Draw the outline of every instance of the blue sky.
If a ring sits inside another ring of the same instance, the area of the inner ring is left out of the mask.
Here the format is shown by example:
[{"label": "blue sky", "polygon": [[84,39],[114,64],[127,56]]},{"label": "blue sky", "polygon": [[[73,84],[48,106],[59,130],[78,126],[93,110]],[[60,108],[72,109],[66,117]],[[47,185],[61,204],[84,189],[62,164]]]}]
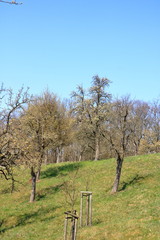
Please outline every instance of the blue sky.
[{"label": "blue sky", "polygon": [[0,3],[0,80],[7,87],[12,87],[15,91],[23,85],[30,88],[30,93],[36,94],[40,94],[47,88],[62,98],[69,98],[71,91],[75,90],[77,85],[82,85],[86,88],[89,87],[92,80],[92,76],[97,75],[109,78],[112,82],[109,90],[113,95],[118,96],[129,94],[133,98],[150,101],[160,96],[160,0],[50,0],[40,1],[36,0],[22,0],[24,4],[19,6],[2,3]]}]

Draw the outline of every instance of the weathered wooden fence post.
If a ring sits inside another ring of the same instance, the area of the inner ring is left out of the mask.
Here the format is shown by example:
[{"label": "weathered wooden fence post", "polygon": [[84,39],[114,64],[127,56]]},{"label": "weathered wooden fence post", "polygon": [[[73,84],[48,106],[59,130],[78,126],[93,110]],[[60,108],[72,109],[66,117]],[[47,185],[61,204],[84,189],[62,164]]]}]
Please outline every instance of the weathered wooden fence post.
[{"label": "weathered wooden fence post", "polygon": [[74,210],[73,213],[70,211],[68,211],[64,213],[65,215],[64,231],[64,240],[68,240],[68,220],[71,220],[71,233],[70,237],[71,236],[70,240],[76,240],[77,230],[77,226],[78,216],[76,214],[76,210]]},{"label": "weathered wooden fence post", "polygon": [[81,228],[84,224],[83,225],[84,219],[83,214],[84,212],[83,207],[84,209],[83,199],[85,196],[86,200],[86,224],[84,225],[89,226],[93,225],[92,224],[92,192],[86,191],[81,191],[81,195],[80,208],[80,226]]}]

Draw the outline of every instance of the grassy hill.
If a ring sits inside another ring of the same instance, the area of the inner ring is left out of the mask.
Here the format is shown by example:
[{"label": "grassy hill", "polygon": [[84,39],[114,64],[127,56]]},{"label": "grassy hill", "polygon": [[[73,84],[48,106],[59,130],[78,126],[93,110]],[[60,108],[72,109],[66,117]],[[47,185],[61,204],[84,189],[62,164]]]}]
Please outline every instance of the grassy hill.
[{"label": "grassy hill", "polygon": [[85,190],[87,183],[89,184],[89,190],[93,192],[93,225],[90,227],[84,227],[78,230],[78,235],[77,240],[108,240],[117,239],[130,240],[134,239],[145,240],[160,239],[160,154],[131,157],[125,158],[121,181],[120,190],[116,195],[111,195],[110,192],[115,174],[115,160],[111,159],[94,162],[88,161],[89,162],[58,164],[43,166],[41,179],[37,184],[37,197],[35,203],[29,203],[30,188],[31,183],[29,180],[29,172],[23,168],[19,169],[20,175],[16,175],[23,184],[17,186],[15,191],[12,195],[9,191],[7,182],[1,179],[0,190],[0,230],[1,232],[0,239],[7,240],[63,240],[64,218],[64,211],[71,209],[66,202],[66,197],[63,190],[63,184],[66,179],[72,180],[78,165],[79,170],[76,176],[76,181],[75,185],[77,189],[78,194],[75,206],[79,213],[80,203],[80,191]]}]

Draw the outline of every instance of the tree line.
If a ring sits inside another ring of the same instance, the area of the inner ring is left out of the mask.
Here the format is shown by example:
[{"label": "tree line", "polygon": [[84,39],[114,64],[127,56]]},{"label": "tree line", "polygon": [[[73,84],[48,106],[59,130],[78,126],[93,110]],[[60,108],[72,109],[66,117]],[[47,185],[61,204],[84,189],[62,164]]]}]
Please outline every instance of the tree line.
[{"label": "tree line", "polygon": [[31,96],[28,90],[21,88],[16,94],[10,89],[6,89],[2,84],[0,91],[0,175],[7,180],[12,180],[12,190],[16,180],[13,173],[14,167],[20,165],[24,165],[30,169],[32,184],[32,192],[30,198],[31,203],[35,199],[36,187],[36,182],[40,176],[42,164],[66,162],[69,161],[73,162],[78,161],[106,159],[112,157],[116,157],[116,168],[115,179],[112,189],[112,193],[117,193],[124,159],[124,157],[132,155],[154,153],[160,151],[160,103],[158,98],[150,103],[138,100],[134,100],[129,96],[114,98],[109,91],[110,81],[106,78],[101,78],[97,75],[94,76],[89,89],[85,89],[81,86],[77,86],[77,89],[71,93],[71,98],[64,101],[60,99],[53,93],[46,91],[42,94],[38,96]]}]

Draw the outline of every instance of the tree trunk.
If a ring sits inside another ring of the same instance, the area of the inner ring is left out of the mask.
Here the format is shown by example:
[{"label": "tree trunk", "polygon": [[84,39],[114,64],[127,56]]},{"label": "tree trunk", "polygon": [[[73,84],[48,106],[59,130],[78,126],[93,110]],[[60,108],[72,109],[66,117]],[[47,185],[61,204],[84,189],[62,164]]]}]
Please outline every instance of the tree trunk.
[{"label": "tree trunk", "polygon": [[82,154],[80,153],[78,161],[81,162],[82,158]]},{"label": "tree trunk", "polygon": [[111,193],[116,193],[118,190],[119,185],[120,181],[122,167],[123,161],[123,157],[122,159],[119,155],[117,158],[117,160],[116,175],[113,186]]},{"label": "tree trunk", "polygon": [[57,156],[56,163],[64,162],[63,161],[63,154],[62,149],[63,151],[62,147],[57,147],[57,152],[56,150]]},{"label": "tree trunk", "polygon": [[38,163],[38,170],[36,174],[36,181],[38,181],[40,179],[41,169],[42,164],[44,156],[44,154],[42,153]]},{"label": "tree trunk", "polygon": [[56,163],[60,163],[60,151],[58,147],[57,150],[57,157],[56,155],[57,159],[56,157]]},{"label": "tree trunk", "polygon": [[138,155],[139,145],[140,147],[140,140],[138,140],[136,141],[138,142],[134,141],[135,149],[135,155]]},{"label": "tree trunk", "polygon": [[35,200],[36,190],[36,173],[34,171],[33,166],[31,169],[31,174],[32,184],[32,188],[30,198],[30,202],[33,202]]},{"label": "tree trunk", "polygon": [[44,162],[46,166],[48,163],[48,154],[49,156],[48,151],[46,151],[45,155],[45,159]]},{"label": "tree trunk", "polygon": [[100,146],[99,139],[98,136],[95,140],[95,160],[96,162],[99,158]]},{"label": "tree trunk", "polygon": [[36,180],[37,182],[40,178],[40,174],[41,170],[39,168],[36,174]]}]

